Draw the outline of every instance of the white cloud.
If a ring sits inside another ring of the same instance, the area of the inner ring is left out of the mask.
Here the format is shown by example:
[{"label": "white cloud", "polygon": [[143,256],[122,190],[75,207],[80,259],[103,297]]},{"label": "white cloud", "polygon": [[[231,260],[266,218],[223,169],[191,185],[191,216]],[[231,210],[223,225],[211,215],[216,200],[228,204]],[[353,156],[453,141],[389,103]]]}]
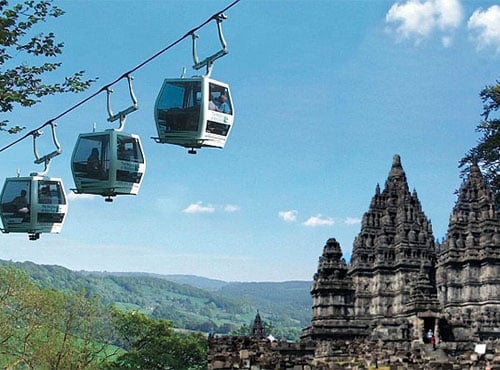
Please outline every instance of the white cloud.
[{"label": "white cloud", "polygon": [[203,205],[201,201],[199,202],[190,204],[189,206],[185,208],[182,212],[191,214],[208,213],[214,213],[215,211],[215,207],[211,205]]},{"label": "white cloud", "polygon": [[335,222],[332,218],[327,217],[323,217],[320,213],[316,216],[312,216],[303,223],[303,225],[312,227],[323,226],[332,226],[336,223]]},{"label": "white cloud", "polygon": [[477,50],[483,50],[489,47],[495,48],[496,53],[500,53],[500,6],[494,5],[484,11],[480,8],[474,12],[468,21],[468,27],[474,35],[473,36],[477,43]]},{"label": "white cloud", "polygon": [[98,198],[99,196],[91,194],[77,194],[72,191],[68,191],[70,192],[67,192],[67,196],[68,200],[72,201],[83,200],[92,200]]},{"label": "white cloud", "polygon": [[358,218],[351,217],[347,217],[345,221],[344,220],[345,224],[350,225],[356,225],[361,223],[361,220]]},{"label": "white cloud", "polygon": [[223,211],[227,213],[233,213],[239,211],[240,207],[237,205],[232,204],[222,205],[203,204],[203,202],[199,201],[191,204],[181,211],[184,213],[194,214],[207,213],[213,213]]},{"label": "white cloud", "polygon": [[240,210],[240,207],[237,205],[227,204],[229,205],[224,206],[224,211],[230,213],[232,213]]},{"label": "white cloud", "polygon": [[288,211],[281,211],[278,213],[279,217],[285,221],[286,222],[295,222],[297,218],[298,212],[299,211],[294,210],[290,210]]},{"label": "white cloud", "polygon": [[393,31],[402,39],[414,39],[417,44],[428,37],[435,32],[445,33],[441,37],[442,44],[446,47],[451,44],[451,38],[449,32],[460,25],[463,17],[463,11],[459,0],[410,0],[404,3],[394,3],[386,15],[386,22],[389,24],[395,24],[396,27],[388,30]]}]

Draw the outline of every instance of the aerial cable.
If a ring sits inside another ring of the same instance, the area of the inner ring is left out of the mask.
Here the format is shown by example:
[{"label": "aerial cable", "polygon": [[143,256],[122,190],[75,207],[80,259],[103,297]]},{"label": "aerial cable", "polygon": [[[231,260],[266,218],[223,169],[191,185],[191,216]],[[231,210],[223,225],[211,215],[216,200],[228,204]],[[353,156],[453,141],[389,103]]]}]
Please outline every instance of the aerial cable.
[{"label": "aerial cable", "polygon": [[53,128],[55,124],[55,121],[75,110],[95,97],[105,91],[107,92],[114,85],[125,78],[130,79],[132,73],[136,71],[152,61],[188,37],[193,35],[197,31],[205,26],[213,20],[219,21],[221,14],[233,7],[242,0],[236,0],[220,11],[216,13],[199,25],[189,31],[181,37],[159,51],[120,76],[113,81],[107,84],[89,96],[72,106],[55,117],[47,121],[39,127],[32,130],[21,137],[0,149],[0,153],[6,150],[27,138],[31,136],[35,136],[39,134],[39,130],[49,125]]}]

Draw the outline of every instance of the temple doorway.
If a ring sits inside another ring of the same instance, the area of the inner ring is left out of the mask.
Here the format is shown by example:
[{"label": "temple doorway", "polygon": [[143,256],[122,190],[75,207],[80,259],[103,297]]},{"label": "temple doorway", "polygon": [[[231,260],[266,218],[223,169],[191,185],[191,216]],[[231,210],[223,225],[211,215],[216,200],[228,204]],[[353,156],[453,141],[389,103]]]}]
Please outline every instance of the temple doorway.
[{"label": "temple doorway", "polygon": [[428,317],[423,319],[424,323],[423,338],[423,342],[426,343],[430,343],[430,338],[434,335],[436,334],[434,333],[435,327],[435,318],[433,317]]}]

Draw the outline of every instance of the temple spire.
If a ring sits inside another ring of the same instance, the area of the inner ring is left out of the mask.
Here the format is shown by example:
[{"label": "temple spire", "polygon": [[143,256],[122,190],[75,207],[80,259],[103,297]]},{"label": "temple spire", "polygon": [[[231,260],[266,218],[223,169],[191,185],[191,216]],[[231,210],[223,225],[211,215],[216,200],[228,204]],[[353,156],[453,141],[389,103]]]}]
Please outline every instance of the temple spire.
[{"label": "temple spire", "polygon": [[397,154],[396,153],[393,157],[393,160],[391,169],[389,174],[389,178],[404,176],[405,174],[401,164],[401,159],[399,155]]},{"label": "temple spire", "polygon": [[261,339],[266,337],[266,333],[263,321],[262,320],[259,312],[257,309],[257,313],[252,326],[252,331],[251,336],[255,338]]}]

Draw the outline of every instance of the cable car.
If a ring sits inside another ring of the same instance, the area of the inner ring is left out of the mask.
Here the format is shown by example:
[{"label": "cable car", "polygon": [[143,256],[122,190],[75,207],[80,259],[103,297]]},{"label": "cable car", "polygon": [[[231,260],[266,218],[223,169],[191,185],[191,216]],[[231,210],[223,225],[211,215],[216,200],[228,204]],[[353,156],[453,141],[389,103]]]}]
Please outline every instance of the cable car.
[{"label": "cable car", "polygon": [[41,233],[59,233],[62,228],[68,208],[63,184],[61,179],[49,177],[37,174],[32,174],[28,177],[17,177],[7,178],[4,184],[0,197],[0,206],[1,218],[3,226],[2,232],[7,233],[29,233],[29,240],[37,240]]},{"label": "cable car", "polygon": [[223,148],[232,128],[234,116],[234,109],[228,84],[214,80],[206,76],[198,76],[190,78],[165,79],[155,104],[155,119],[158,135],[155,141],[159,143],[165,143],[179,145],[187,148],[191,148],[190,153],[195,153],[195,148],[209,147]]},{"label": "cable car", "polygon": [[125,133],[115,129],[110,129],[103,132],[80,134],[73,152],[71,162],[72,173],[76,187],[73,191],[78,194],[94,194],[106,197],[106,201],[112,201],[111,197],[118,195],[136,195],[139,191],[145,170],[146,164],[139,136]]}]

